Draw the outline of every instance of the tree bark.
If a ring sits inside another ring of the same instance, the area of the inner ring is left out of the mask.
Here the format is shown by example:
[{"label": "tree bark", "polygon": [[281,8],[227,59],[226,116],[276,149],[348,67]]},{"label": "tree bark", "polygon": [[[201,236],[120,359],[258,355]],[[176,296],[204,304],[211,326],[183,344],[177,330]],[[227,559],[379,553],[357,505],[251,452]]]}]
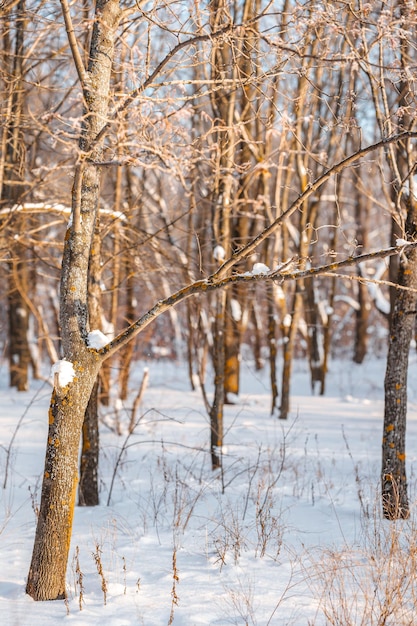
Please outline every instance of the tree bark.
[{"label": "tree bark", "polygon": [[[10,33],[14,33],[14,46],[7,30],[4,36],[4,69],[9,74],[5,121],[2,140],[2,154],[0,158],[0,199],[11,207],[18,202],[24,190],[25,168],[25,151],[23,147],[24,70],[25,6],[25,0],[20,0],[17,4],[14,20],[10,19],[9,27]],[[29,376],[30,354],[28,336],[29,317],[30,312],[19,287],[28,288],[28,264],[26,247],[14,241],[13,233],[10,237],[10,252],[12,257],[8,270],[8,292],[9,344],[8,348],[9,360],[10,386],[15,387],[21,392],[29,388]],[[11,226],[18,231],[25,232],[25,220],[19,217]]]},{"label": "tree bark", "polygon": [[[236,141],[234,129],[234,120],[236,101],[236,91],[234,87],[236,79],[236,69],[233,63],[233,55],[230,42],[226,40],[213,45],[211,74],[213,79],[220,84],[226,75],[234,84],[228,89],[224,87],[211,94],[212,111],[216,117],[216,136],[219,148],[212,192],[213,204],[213,222],[214,245],[221,245],[227,257],[231,252],[232,241],[231,234],[231,219],[234,185],[233,174],[235,163],[235,149]],[[223,414],[225,398],[225,374],[226,352],[225,341],[226,335],[227,295],[225,290],[215,295],[215,320],[213,328],[213,347],[214,393],[210,414],[212,468],[216,469],[221,466],[221,449],[223,442]],[[230,24],[232,20],[227,2],[223,0],[213,0],[210,5],[210,21],[213,32],[225,24]]]},{"label": "tree bark", "polygon": [[210,441],[211,458],[213,470],[220,468],[222,465],[222,459],[221,455],[223,442],[223,414],[225,398],[224,380],[225,374],[225,343],[224,339],[226,302],[226,290],[222,290],[217,294],[217,306],[213,337],[214,342],[213,349],[213,364],[215,373],[214,386],[214,395],[210,412],[210,430],[211,434]]},{"label": "tree bark", "polygon": [[[410,344],[415,328],[417,297],[417,253],[414,249],[401,255],[397,285],[409,287],[415,291],[397,289],[394,307],[391,318],[388,354],[384,386],[385,394],[384,428],[382,450],[382,503],[384,516],[389,519],[407,518],[409,514],[406,473],[406,459],[405,444],[407,409],[407,381]],[[410,207],[407,222],[407,233],[410,239],[417,234],[416,207]]]},{"label": "tree bark", "polygon": [[74,367],[79,378],[62,390],[55,388],[50,402],[48,435],[40,507],[32,558],[27,581],[26,592],[36,600],[54,600],[66,597],[65,581],[67,564],[71,538],[72,524],[78,480],[78,458],[81,429],[86,406],[90,397],[100,362],[85,351]]},{"label": "tree bark", "polygon": [[98,390],[100,376],[94,383],[91,395],[85,412],[84,421],[82,427],[82,440],[80,462],[80,477],[78,495],[78,504],[81,506],[95,506],[99,504],[98,474],[99,452],[99,433],[98,410]]},{"label": "tree bark", "polygon": [[[358,282],[358,308],[356,311],[354,354],[353,361],[358,364],[362,363],[367,353],[368,343],[368,325],[371,306],[370,306],[368,290],[366,284]],[[357,227],[356,237],[358,245],[365,249],[368,247],[369,215],[370,204],[369,199],[364,199],[362,194],[356,188],[355,208],[355,212]]]},{"label": "tree bark", "polygon": [[[29,285],[28,276],[28,261],[25,248],[17,243],[12,248],[13,259],[9,264],[8,307],[9,329],[9,344],[8,348],[9,358],[10,386],[16,387],[18,391],[25,391],[29,389],[29,367],[31,360],[28,338],[29,320],[29,309],[20,289],[28,289]],[[24,224],[19,220],[20,228]]]},{"label": "tree bark", "polygon": [[[382,469],[382,500],[384,516],[389,519],[407,518],[409,514],[405,459],[406,461],[405,443],[407,408],[407,386],[408,360],[410,344],[414,331],[416,315],[416,293],[410,291],[398,290],[392,315],[391,322],[385,382],[385,400],[384,423]],[[414,249],[408,257],[407,261],[400,264],[398,284],[403,285],[417,289],[417,255]]]}]

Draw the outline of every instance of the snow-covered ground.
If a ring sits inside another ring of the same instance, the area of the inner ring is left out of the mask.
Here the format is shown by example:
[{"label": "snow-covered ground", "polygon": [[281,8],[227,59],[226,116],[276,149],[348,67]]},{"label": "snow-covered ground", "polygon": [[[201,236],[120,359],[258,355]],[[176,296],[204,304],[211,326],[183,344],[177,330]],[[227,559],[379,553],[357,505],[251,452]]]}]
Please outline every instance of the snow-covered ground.
[{"label": "snow-covered ground", "polygon": [[[270,416],[267,372],[254,372],[249,364],[244,364],[242,392],[236,403],[226,407],[223,473],[210,471],[208,420],[200,392],[191,392],[184,367],[166,361],[150,363],[149,385],[143,400],[135,433],[128,437],[129,403],[118,411],[123,435],[111,430],[111,414],[101,428],[101,506],[76,509],[67,578],[68,601],[36,603],[25,594],[25,579],[30,561],[43,466],[50,386],[35,381],[30,392],[18,393],[3,386],[0,390],[0,465],[3,484],[0,493],[0,624],[7,626],[50,626],[58,624],[117,626],[161,626],[171,623],[184,626],[237,625],[398,625],[415,623],[417,600],[417,557],[415,509],[409,521],[392,524],[381,519],[378,495],[382,428],[384,361],[374,359],[359,367],[347,361],[332,363],[325,397],[311,396],[305,365],[297,364],[293,379],[292,416],[286,423]],[[416,357],[411,356],[408,437],[408,476],[412,503],[416,498],[417,446],[417,388],[415,383]],[[144,366],[139,364],[135,375],[139,384]],[[0,380],[7,381],[5,365],[1,366]],[[103,566],[103,576],[98,574],[97,561]]]}]

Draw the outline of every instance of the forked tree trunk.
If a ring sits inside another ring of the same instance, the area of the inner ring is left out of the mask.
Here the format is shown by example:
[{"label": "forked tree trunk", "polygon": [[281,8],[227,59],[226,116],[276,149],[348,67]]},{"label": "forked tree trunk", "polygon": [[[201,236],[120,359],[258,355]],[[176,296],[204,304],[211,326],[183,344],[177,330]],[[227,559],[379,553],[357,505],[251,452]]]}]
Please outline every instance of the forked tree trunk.
[{"label": "forked tree trunk", "polygon": [[[74,56],[83,89],[86,109],[80,147],[82,151],[74,180],[71,224],[66,232],[61,275],[60,302],[60,319],[63,357],[72,363],[75,373],[74,379],[63,390],[55,383],[49,414],[49,427],[40,508],[31,563],[26,590],[36,600],[52,600],[65,597],[65,583],[78,476],[78,457],[82,426],[86,409],[104,356],[87,347],[88,323],[87,285],[90,253],[99,196],[100,170],[95,163],[102,159],[102,142],[96,140],[107,118],[115,34],[121,14],[118,0],[97,0],[95,18],[92,35],[88,71],[83,70],[76,52]],[[67,23],[67,28],[71,41],[72,26]],[[62,0],[64,15],[68,8],[67,3]]]}]

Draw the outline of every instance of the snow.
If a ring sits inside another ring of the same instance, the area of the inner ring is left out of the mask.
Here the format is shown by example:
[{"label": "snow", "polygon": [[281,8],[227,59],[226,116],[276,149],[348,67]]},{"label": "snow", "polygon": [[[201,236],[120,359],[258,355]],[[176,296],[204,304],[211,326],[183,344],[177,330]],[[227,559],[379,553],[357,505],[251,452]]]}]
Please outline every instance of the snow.
[{"label": "snow", "polygon": [[101,318],[101,326],[105,335],[107,339],[107,342],[114,338],[115,334],[114,324],[108,320],[106,318],[102,313]]},{"label": "snow", "polygon": [[230,301],[231,309],[232,319],[238,322],[241,321],[242,317],[242,309],[240,304],[238,300],[233,298]]},{"label": "snow", "polygon": [[108,337],[100,330],[96,329],[89,332],[87,339],[87,344],[90,348],[98,350],[106,346],[109,341]]},{"label": "snow", "polygon": [[224,260],[226,255],[224,248],[220,245],[216,245],[214,249],[213,250],[213,259],[220,262]]},{"label": "snow", "polygon": [[267,274],[271,271],[269,267],[266,265],[262,263],[255,263],[253,266],[252,271],[252,275],[260,275]]},{"label": "snow", "polygon": [[[35,602],[25,594],[25,582],[32,551],[48,427],[49,385],[33,380],[31,391],[19,393],[6,387],[7,376],[0,377],[0,463],[4,474],[8,465],[8,482],[0,493],[0,624],[30,626],[54,626],[58,624],[118,626],[161,626],[169,623],[172,610],[174,626],[268,625],[273,626],[382,623],[384,599],[392,612],[386,624],[414,623],[416,585],[413,567],[417,488],[417,432],[416,355],[411,352],[407,441],[409,486],[412,504],[411,520],[395,524],[384,521],[380,515],[379,480],[382,431],[384,360],[370,359],[360,366],[347,361],[330,363],[326,397],[312,396],[306,363],[294,363],[291,417],[286,422],[270,416],[269,372],[257,372],[251,362],[242,360],[242,391],[235,404],[225,406],[223,473],[210,471],[208,418],[200,392],[191,392],[185,365],[167,361],[149,362],[150,382],[143,399],[134,433],[128,437],[129,411],[143,374],[143,363],[138,363],[132,382],[132,395],[119,415],[122,436],[110,427],[111,410],[101,428],[100,505],[94,508],[76,507],[67,578],[68,602]],[[94,554],[100,558],[107,587],[106,604]],[[5,453],[12,441],[11,455]]]},{"label": "snow", "polygon": [[262,263],[259,262],[254,264],[251,271],[248,271],[243,274],[243,276],[260,276],[265,275],[271,272],[270,268],[266,265]]},{"label": "snow", "polygon": [[52,365],[51,370],[51,374],[53,378],[56,373],[58,376],[58,383],[61,388],[65,387],[72,382],[75,376],[75,371],[73,365],[73,363],[67,360],[63,359],[64,360],[59,360]]},{"label": "snow", "polygon": [[401,238],[397,238],[396,241],[396,246],[398,247],[402,246],[409,245],[410,241],[409,243],[407,240]]}]

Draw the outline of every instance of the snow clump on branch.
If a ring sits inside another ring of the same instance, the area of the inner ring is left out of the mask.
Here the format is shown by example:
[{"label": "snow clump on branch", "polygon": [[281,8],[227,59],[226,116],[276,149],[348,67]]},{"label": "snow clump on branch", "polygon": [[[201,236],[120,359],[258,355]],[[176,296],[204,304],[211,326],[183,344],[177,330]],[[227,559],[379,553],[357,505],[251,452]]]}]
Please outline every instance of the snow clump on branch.
[{"label": "snow clump on branch", "polygon": [[271,271],[269,267],[266,265],[262,263],[255,263],[253,266],[251,274],[254,275],[260,275],[267,274]]},{"label": "snow clump on branch", "polygon": [[396,240],[396,246],[398,247],[408,245],[410,242],[404,239],[399,238],[397,239]]}]

